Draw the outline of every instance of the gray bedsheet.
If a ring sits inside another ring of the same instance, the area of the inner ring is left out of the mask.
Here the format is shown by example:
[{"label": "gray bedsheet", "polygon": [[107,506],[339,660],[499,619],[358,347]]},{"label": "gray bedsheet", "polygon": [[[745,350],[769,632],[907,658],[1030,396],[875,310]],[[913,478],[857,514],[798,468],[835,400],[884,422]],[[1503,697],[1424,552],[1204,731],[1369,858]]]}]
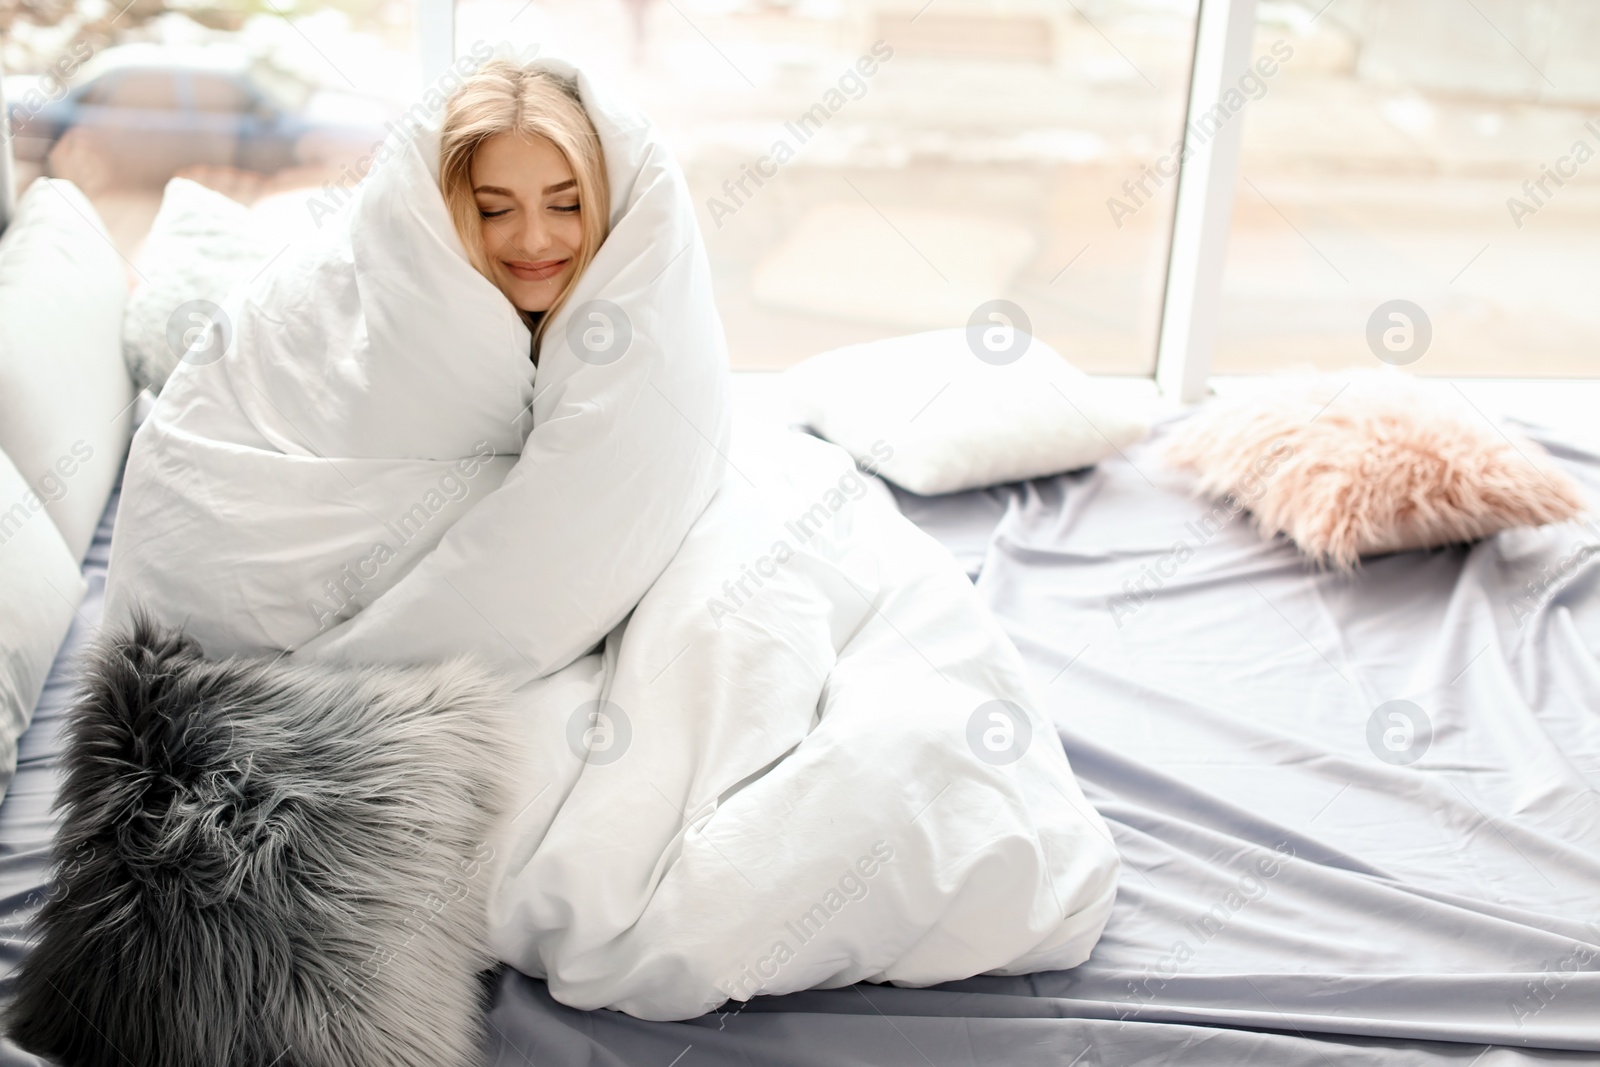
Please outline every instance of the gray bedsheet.
[{"label": "gray bedsheet", "polygon": [[[28,730],[19,739],[17,772],[0,805],[0,976],[0,1000],[11,1000],[14,971],[31,946],[28,925],[51,891],[49,850],[60,815],[52,811],[59,781],[63,721],[74,694],[75,660],[92,638],[101,617],[110,540],[120,489],[119,477],[86,556],[84,567],[88,590],[53,665]],[[0,1036],[0,1067],[33,1067],[48,1062],[22,1052],[7,1038]]]},{"label": "gray bedsheet", "polygon": [[[757,1000],[685,1023],[646,1023],[615,1012],[578,1012],[553,1002],[542,983],[505,970],[496,981],[488,1065],[908,1064],[959,1067],[994,1064],[1451,1064],[1600,1063],[1600,562],[1600,530],[1575,525],[1509,533],[1475,546],[1370,559],[1354,577],[1309,569],[1286,543],[1260,540],[1243,517],[1219,516],[1155,458],[1158,437],[1091,471],[939,499],[896,495],[906,513],[951,548],[1010,631],[1036,676],[1075,769],[1127,860],[1115,912],[1091,960],[1074,970],[1015,978],[977,978],[921,991],[869,985]],[[22,747],[17,779],[0,808],[0,964],[9,971],[23,952],[22,926],[43,890],[59,716],[71,693],[60,662]],[[90,555],[90,592],[63,656],[69,659],[97,619],[109,520]],[[1600,456],[1546,442],[1600,501]]]}]

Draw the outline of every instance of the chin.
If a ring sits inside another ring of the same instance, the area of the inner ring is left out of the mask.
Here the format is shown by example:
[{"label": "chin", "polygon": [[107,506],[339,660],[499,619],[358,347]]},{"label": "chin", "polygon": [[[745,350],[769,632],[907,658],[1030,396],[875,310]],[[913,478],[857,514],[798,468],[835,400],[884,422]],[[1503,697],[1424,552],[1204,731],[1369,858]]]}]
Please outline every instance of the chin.
[{"label": "chin", "polygon": [[570,267],[552,278],[537,282],[510,276],[503,277],[502,290],[514,306],[525,312],[543,312],[548,310],[557,300],[566,287],[571,274]]},{"label": "chin", "polygon": [[560,290],[560,286],[549,287],[556,291],[545,291],[545,287],[518,281],[503,289],[513,306],[524,312],[546,312],[554,302]]}]

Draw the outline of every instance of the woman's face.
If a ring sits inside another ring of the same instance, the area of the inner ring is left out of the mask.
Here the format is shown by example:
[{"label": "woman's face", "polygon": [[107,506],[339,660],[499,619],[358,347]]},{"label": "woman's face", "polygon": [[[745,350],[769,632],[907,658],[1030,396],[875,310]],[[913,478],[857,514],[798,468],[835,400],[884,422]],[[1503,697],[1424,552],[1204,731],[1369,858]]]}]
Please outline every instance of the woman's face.
[{"label": "woman's face", "polygon": [[481,220],[482,241],[494,275],[493,280],[518,309],[533,312],[547,311],[568,282],[582,242],[582,219],[575,177],[563,154],[549,140],[536,135],[504,133],[487,138],[475,151],[471,165],[471,181]]}]

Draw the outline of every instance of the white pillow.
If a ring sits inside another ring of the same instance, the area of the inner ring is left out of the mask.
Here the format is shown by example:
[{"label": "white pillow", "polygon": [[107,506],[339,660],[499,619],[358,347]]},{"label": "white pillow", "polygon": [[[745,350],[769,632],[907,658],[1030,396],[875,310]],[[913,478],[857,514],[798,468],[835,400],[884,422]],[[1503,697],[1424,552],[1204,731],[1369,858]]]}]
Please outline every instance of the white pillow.
[{"label": "white pillow", "polygon": [[784,383],[798,415],[819,435],[847,450],[863,467],[916,494],[933,495],[1044,476],[1090,466],[1148,434],[1149,422],[1110,400],[1096,383],[1037,337],[1009,335],[999,356],[984,349],[982,331],[953,328],[852,345],[819,354],[783,372]]},{"label": "white pillow", "polygon": [[18,739],[27,728],[54,659],[69,630],[76,609],[85,594],[86,584],[75,556],[52,521],[44,503],[5,454],[0,451],[0,797],[8,787],[16,769]]},{"label": "white pillow", "polygon": [[30,184],[0,242],[0,447],[45,501],[47,510],[74,557],[83,560],[123,461],[131,435],[130,406],[135,394],[122,357],[120,334],[127,289],[124,263],[90,203],[70,181],[41,178]]},{"label": "white pillow", "polygon": [[[138,261],[143,279],[130,298],[122,330],[122,344],[129,372],[137,384],[158,394],[186,350],[185,342],[217,315],[228,293],[236,284],[249,281],[285,243],[275,242],[248,207],[189,179],[175,178],[169,181]],[[221,353],[202,350],[191,355],[192,360],[220,357]]]}]

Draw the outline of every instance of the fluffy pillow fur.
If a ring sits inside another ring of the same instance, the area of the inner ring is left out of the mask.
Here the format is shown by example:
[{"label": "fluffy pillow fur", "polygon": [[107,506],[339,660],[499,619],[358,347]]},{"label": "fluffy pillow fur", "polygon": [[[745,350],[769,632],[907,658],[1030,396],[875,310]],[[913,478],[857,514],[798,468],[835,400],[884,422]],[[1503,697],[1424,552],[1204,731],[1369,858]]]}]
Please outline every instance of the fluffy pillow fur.
[{"label": "fluffy pillow fur", "polygon": [[494,964],[486,950],[486,892],[519,758],[505,690],[492,674],[464,659],[429,667],[342,667],[287,658],[206,661],[195,640],[140,616],[129,633],[105,637],[86,657],[81,695],[68,725],[62,826],[54,846],[56,889],[37,920],[41,938],[21,967],[4,1024],[18,1045],[69,1067],[217,1067],[434,1067],[482,1063],[483,995],[477,972]]},{"label": "fluffy pillow fur", "polygon": [[1348,571],[1361,556],[1475,540],[1509,528],[1571,520],[1588,506],[1581,490],[1536,443],[1492,424],[1449,387],[1398,373],[1374,371],[1292,378],[1268,393],[1213,402],[1178,426],[1164,453],[1170,463],[1198,474],[1200,493],[1231,496],[1248,506],[1263,534],[1285,533],[1312,559]]}]

